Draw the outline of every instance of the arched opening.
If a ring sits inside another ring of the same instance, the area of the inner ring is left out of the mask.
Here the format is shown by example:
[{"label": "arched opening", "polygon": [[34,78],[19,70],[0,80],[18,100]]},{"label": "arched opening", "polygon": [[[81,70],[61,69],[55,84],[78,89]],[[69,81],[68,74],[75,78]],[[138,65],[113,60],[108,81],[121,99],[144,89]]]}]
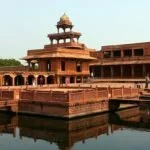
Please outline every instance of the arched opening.
[{"label": "arched opening", "polygon": [[7,86],[11,86],[12,84],[12,77],[9,75],[5,75],[4,78],[4,85]]},{"label": "arched opening", "polygon": [[47,84],[54,84],[54,77],[52,76],[48,76],[47,79]]},{"label": "arched opening", "polygon": [[43,75],[39,75],[38,77],[38,81],[37,81],[39,85],[41,85],[45,84],[45,77]]},{"label": "arched opening", "polygon": [[81,77],[82,76],[77,76],[76,81],[76,83],[81,83],[82,82]]},{"label": "arched opening", "polygon": [[71,76],[70,79],[70,83],[75,83],[75,80],[74,76]]},{"label": "arched opening", "polygon": [[66,77],[65,76],[61,76],[60,79],[60,83],[63,84],[66,82]]},{"label": "arched opening", "polygon": [[28,85],[32,85],[34,80],[35,79],[33,75],[29,75],[27,79],[28,83]]},{"label": "arched opening", "polygon": [[17,75],[15,78],[15,85],[24,85],[24,77],[21,75]]},{"label": "arched opening", "polygon": [[86,83],[88,79],[88,76],[84,76],[83,79],[83,83]]}]

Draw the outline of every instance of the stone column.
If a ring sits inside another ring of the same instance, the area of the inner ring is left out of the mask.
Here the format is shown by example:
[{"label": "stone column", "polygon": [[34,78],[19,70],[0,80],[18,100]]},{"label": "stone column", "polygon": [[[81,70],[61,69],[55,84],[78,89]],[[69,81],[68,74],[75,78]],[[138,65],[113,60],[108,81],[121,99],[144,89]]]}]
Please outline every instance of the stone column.
[{"label": "stone column", "polygon": [[110,73],[112,79],[114,75],[113,66],[110,66]]},{"label": "stone column", "polygon": [[134,57],[134,49],[132,49],[132,57]]},{"label": "stone column", "polygon": [[81,83],[83,83],[84,82],[83,77],[82,75],[81,77]]},{"label": "stone column", "polygon": [[12,78],[12,86],[15,86],[15,76],[11,76]]},{"label": "stone column", "polygon": [[28,70],[30,70],[30,66],[31,62],[29,60],[28,62]]},{"label": "stone column", "polygon": [[76,81],[77,77],[75,75],[74,79],[74,83],[76,83]]},{"label": "stone column", "polygon": [[121,72],[121,78],[123,78],[123,66],[122,65],[120,66]]},{"label": "stone column", "polygon": [[4,76],[0,75],[0,86],[4,85],[3,84],[3,77]]},{"label": "stone column", "polygon": [[134,65],[131,65],[131,75],[133,79],[135,75],[134,72]]},{"label": "stone column", "polygon": [[101,66],[101,78],[103,78],[104,77],[103,66]]},{"label": "stone column", "polygon": [[35,86],[38,85],[38,75],[34,75],[35,79]]},{"label": "stone column", "polygon": [[59,33],[59,28],[57,26],[57,33]]},{"label": "stone column", "polygon": [[60,76],[56,76],[56,84],[60,84]]},{"label": "stone column", "polygon": [[125,57],[124,56],[124,53],[122,48],[121,50],[121,58]]},{"label": "stone column", "polygon": [[113,51],[111,51],[111,58],[115,57],[113,55]]},{"label": "stone column", "polygon": [[142,64],[142,69],[143,73],[142,71],[143,77],[145,77],[146,73],[146,69],[145,64]]},{"label": "stone column", "polygon": [[27,85],[28,83],[27,76],[26,75],[22,76],[24,77],[24,85]]},{"label": "stone column", "polygon": [[48,75],[44,75],[45,79],[45,85],[47,85],[47,79]]},{"label": "stone column", "polygon": [[59,44],[59,40],[57,38],[57,44]]}]

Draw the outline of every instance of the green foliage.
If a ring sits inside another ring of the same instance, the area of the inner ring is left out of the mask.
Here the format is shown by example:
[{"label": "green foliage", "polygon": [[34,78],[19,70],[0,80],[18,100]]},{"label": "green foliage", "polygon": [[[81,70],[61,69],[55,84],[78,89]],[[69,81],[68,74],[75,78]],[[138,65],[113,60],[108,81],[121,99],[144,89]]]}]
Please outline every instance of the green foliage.
[{"label": "green foliage", "polygon": [[20,61],[13,59],[1,59],[0,57],[0,67],[5,66],[21,66],[22,65]]}]

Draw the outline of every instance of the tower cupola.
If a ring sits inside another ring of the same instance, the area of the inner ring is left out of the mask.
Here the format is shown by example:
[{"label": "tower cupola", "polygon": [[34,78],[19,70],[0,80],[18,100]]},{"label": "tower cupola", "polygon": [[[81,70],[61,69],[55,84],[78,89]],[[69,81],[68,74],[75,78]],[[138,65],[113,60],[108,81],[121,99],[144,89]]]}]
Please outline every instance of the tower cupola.
[{"label": "tower cupola", "polygon": [[65,31],[68,27],[71,31],[73,27],[72,23],[69,18],[66,14],[65,12],[60,18],[59,22],[58,20],[56,27],[57,26],[58,31],[59,33],[59,29],[62,28],[64,31],[65,33]]}]

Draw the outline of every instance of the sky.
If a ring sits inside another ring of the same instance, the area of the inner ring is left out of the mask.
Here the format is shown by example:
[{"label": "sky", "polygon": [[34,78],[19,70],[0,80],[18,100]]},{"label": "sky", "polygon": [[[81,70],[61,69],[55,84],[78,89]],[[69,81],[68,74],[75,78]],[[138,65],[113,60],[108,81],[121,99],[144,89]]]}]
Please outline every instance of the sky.
[{"label": "sky", "polygon": [[48,34],[57,32],[55,24],[56,25],[60,18],[64,13],[64,12],[68,15],[74,26],[73,30],[82,33],[80,40],[80,42],[85,44],[88,47],[93,49],[100,50],[102,46],[106,45],[121,44],[129,43],[146,42],[150,41],[150,0],[0,0],[0,58],[12,58],[19,59],[27,55],[27,50],[36,49],[42,49],[45,45],[51,43],[47,37]]}]

